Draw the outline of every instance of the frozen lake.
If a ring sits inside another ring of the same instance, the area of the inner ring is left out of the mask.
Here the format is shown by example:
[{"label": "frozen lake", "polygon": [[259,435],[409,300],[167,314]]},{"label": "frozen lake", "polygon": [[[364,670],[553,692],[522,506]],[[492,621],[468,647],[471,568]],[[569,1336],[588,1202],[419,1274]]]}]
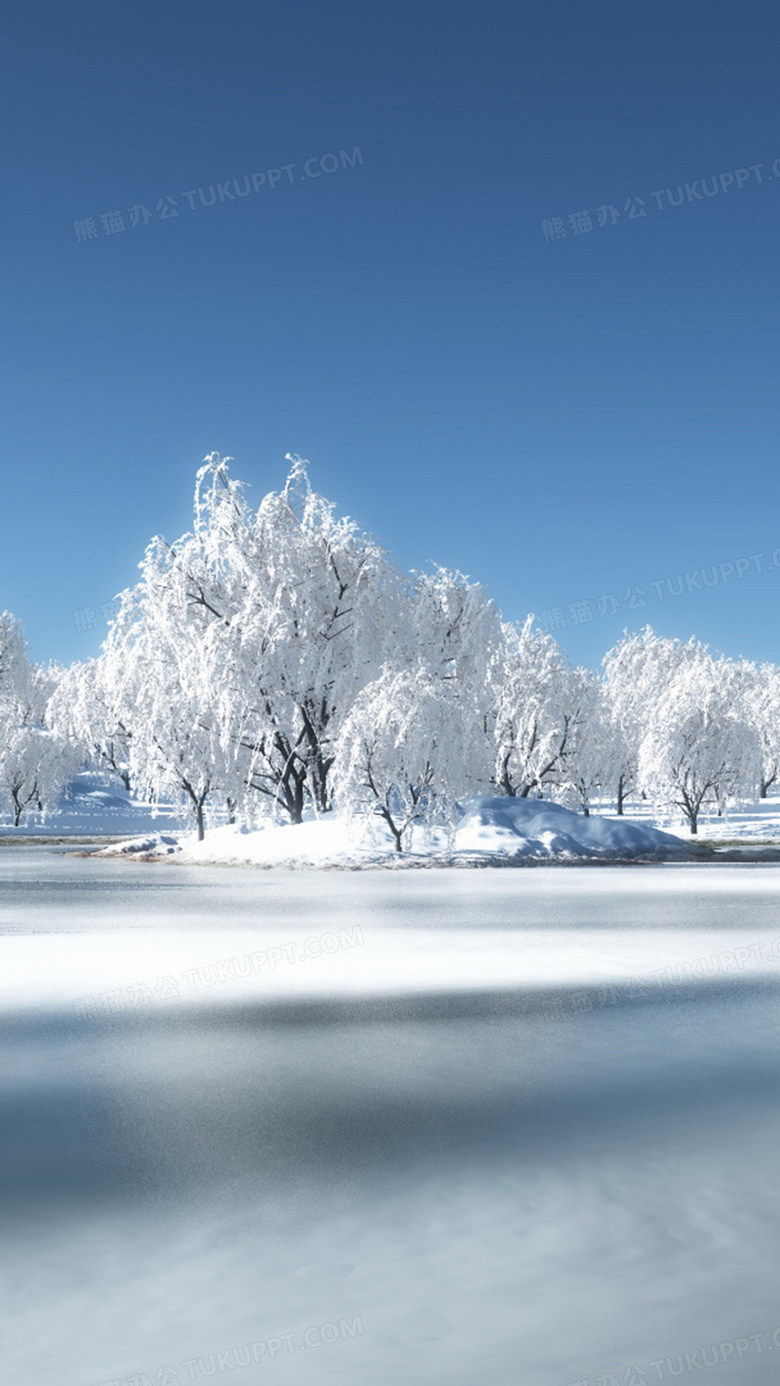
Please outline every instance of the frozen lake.
[{"label": "frozen lake", "polygon": [[0,847],[1,1162],[4,1380],[12,1386],[162,1386],[209,1379],[283,1386],[439,1386],[627,1386],[700,1373],[713,1382],[776,1383],[780,1361],[779,1208],[780,1102],[780,868],[740,865],[339,874],[194,868],[70,858],[43,847]]}]

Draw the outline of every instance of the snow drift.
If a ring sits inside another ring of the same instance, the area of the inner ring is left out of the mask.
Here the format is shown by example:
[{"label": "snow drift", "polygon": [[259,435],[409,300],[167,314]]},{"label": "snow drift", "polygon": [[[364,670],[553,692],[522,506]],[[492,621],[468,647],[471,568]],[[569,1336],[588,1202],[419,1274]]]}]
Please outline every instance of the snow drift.
[{"label": "snow drift", "polygon": [[472,800],[466,807],[455,834],[456,853],[559,859],[579,858],[632,859],[683,854],[690,855],[690,846],[675,836],[625,819],[613,819],[577,813],[558,804],[531,798],[487,797]]}]

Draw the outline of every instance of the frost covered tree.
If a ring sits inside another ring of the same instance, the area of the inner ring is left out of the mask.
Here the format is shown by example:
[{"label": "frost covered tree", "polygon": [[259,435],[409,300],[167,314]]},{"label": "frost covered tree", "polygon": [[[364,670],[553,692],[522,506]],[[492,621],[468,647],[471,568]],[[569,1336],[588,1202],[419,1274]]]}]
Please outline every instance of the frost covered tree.
[{"label": "frost covered tree", "polygon": [[469,734],[464,722],[464,708],[455,690],[420,665],[411,670],[385,667],[377,678],[360,692],[343,725],[338,743],[335,773],[338,802],[348,814],[372,813],[383,821],[391,834],[395,850],[401,853],[407,833],[414,823],[446,822],[453,809],[458,793],[469,792]]},{"label": "frost covered tree", "polygon": [[416,658],[436,677],[451,682],[456,681],[478,701],[483,701],[486,671],[490,660],[501,646],[502,634],[500,617],[494,604],[480,584],[473,582],[460,572],[436,566],[432,573],[415,573],[410,595],[410,603],[405,615],[405,627],[393,655],[399,663],[399,653],[413,641]]},{"label": "frost covered tree", "polygon": [[561,780],[565,798],[572,796],[585,815],[589,816],[594,795],[608,793],[623,766],[623,746],[619,733],[612,723],[611,712],[602,682],[596,674],[584,669],[574,669],[570,677],[570,727]]},{"label": "frost covered tree", "polygon": [[616,796],[618,816],[623,814],[626,800],[638,787],[639,752],[651,712],[669,680],[684,663],[696,659],[702,648],[695,640],[686,642],[657,636],[653,629],[647,625],[641,632],[633,634],[625,633],[621,641],[608,652],[602,661],[604,690],[612,729],[611,734],[615,755],[614,791]]},{"label": "frost covered tree", "polygon": [[331,803],[330,776],[339,729],[360,690],[375,677],[403,630],[400,582],[381,548],[348,517],[336,517],[334,505],[312,490],[304,461],[291,457],[291,470],[283,492],[266,495],[254,516],[251,529],[253,562],[250,598],[241,614],[241,659],[246,687],[253,696],[260,735],[281,732],[293,767],[305,775],[307,789],[318,812],[326,811]]},{"label": "frost covered tree", "polygon": [[307,794],[320,812],[331,806],[330,775],[338,729],[360,689],[376,675],[400,628],[400,581],[379,546],[310,487],[305,462],[295,457],[284,489],[265,496],[255,511],[247,504],[241,486],[229,476],[226,461],[213,454],[197,474],[194,530],[170,546],[160,539],[146,558],[155,588],[164,593],[186,620],[192,640],[209,639],[220,653],[214,664],[217,687],[213,690],[211,719],[218,711],[220,745],[232,748],[231,800],[247,802],[247,792],[300,823]]},{"label": "frost covered tree", "polygon": [[211,631],[197,627],[178,586],[159,582],[160,541],[154,540],[141,565],[142,581],[122,595],[120,610],[105,642],[98,679],[118,725],[125,730],[128,774],[153,802],[172,794],[183,797],[194,814],[199,841],[204,835],[206,807],[215,793],[223,799],[227,779],[225,747],[217,705],[222,666],[221,653]]},{"label": "frost covered tree", "polygon": [[129,749],[130,731],[113,699],[111,685],[107,677],[109,665],[105,659],[95,658],[71,666],[62,673],[47,708],[47,721],[52,728],[82,747],[85,761],[97,768],[103,768],[118,776],[128,793],[130,792]]},{"label": "frost covered tree", "polygon": [[482,586],[456,571],[437,566],[432,573],[415,573],[407,609],[402,610],[402,625],[392,653],[392,665],[403,668],[415,661],[457,701],[463,734],[467,741],[462,750],[464,761],[464,783],[478,784],[480,792],[485,792],[490,785],[494,756],[494,695],[488,680],[488,671],[501,650],[504,637],[499,613]]},{"label": "frost covered tree", "polygon": [[747,717],[753,722],[761,738],[762,762],[759,786],[759,798],[765,799],[770,788],[777,784],[780,773],[780,668],[773,664],[763,663],[759,666],[747,661],[740,661],[733,669],[734,701],[742,703]]},{"label": "frost covered tree", "polygon": [[502,640],[491,660],[487,675],[491,697],[495,758],[493,781],[498,792],[509,796],[526,797],[534,790],[540,792],[553,781],[565,782],[565,766],[578,718],[578,679],[552,636],[535,628],[530,615],[521,626],[505,624],[502,629]]},{"label": "frost covered tree", "polygon": [[40,812],[52,811],[56,805],[59,794],[68,778],[75,772],[76,767],[68,753],[68,745],[54,733],[39,725],[7,724],[1,730],[2,742],[0,749],[0,797],[9,802],[14,826],[19,826],[24,812],[31,808]]},{"label": "frost covered tree", "polygon": [[732,700],[727,662],[714,659],[702,646],[691,656],[683,656],[675,673],[660,687],[649,714],[639,753],[639,778],[658,803],[672,804],[682,811],[694,836],[698,831],[698,821],[703,806],[709,801],[720,806],[739,796],[755,796],[761,772],[761,745],[759,733]]},{"label": "frost covered tree", "polygon": [[0,805],[10,813],[15,827],[19,825],[25,812],[30,809],[40,812],[51,811],[55,806],[65,782],[78,768],[80,751],[64,736],[46,725],[47,707],[60,672],[52,666],[46,668],[30,665],[21,631],[4,617],[0,621]]},{"label": "frost covered tree", "polygon": [[11,814],[14,826],[18,826],[25,811],[31,806],[40,811],[55,803],[66,770],[65,743],[43,725],[46,705],[52,690],[54,674],[36,668],[30,663],[20,622],[7,611],[0,614],[0,809]]},{"label": "frost covered tree", "polygon": [[27,692],[31,671],[26,645],[20,621],[7,611],[3,611],[0,615],[0,711]]}]

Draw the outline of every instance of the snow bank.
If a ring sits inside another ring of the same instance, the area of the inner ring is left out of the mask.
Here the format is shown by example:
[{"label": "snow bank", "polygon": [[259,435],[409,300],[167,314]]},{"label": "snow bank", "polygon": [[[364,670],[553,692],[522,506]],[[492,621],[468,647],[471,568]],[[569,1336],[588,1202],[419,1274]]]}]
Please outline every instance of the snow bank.
[{"label": "snow bank", "polygon": [[312,819],[299,825],[272,825],[255,831],[236,826],[226,826],[207,832],[205,840],[200,843],[191,838],[184,846],[184,855],[189,860],[206,862],[231,860],[238,863],[269,866],[280,865],[322,865],[332,862],[346,862],[360,854],[345,822],[334,815],[327,815],[320,819]]},{"label": "snow bank", "polygon": [[466,807],[455,834],[456,853],[538,859],[620,859],[653,858],[690,853],[690,846],[678,838],[648,826],[622,818],[612,819],[577,813],[558,804],[534,799],[493,797],[473,799]]},{"label": "snow bank", "polygon": [[101,850],[96,855],[138,856],[139,857],[171,855],[181,853],[181,847],[177,838],[169,834],[152,834],[117,843]]},{"label": "snow bank", "polygon": [[197,842],[194,835],[148,835],[105,848],[100,855],[138,856],[143,858],[174,857],[177,861],[264,866],[335,866],[350,867],[377,865],[412,866],[518,861],[627,860],[663,858],[691,854],[691,847],[677,837],[628,820],[585,816],[548,801],[499,797],[469,800],[450,842],[445,831],[414,831],[410,852],[398,855],[380,828],[372,822],[361,840],[346,820],[330,815],[298,825],[269,826],[255,831],[232,825],[209,830],[203,842]]}]

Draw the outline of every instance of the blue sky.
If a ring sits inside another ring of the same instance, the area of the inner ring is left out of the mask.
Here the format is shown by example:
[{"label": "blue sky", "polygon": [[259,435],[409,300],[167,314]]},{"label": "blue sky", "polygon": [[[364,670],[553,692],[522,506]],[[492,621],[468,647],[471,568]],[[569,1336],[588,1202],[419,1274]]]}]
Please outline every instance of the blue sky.
[{"label": "blue sky", "polygon": [[[699,637],[730,653],[780,660],[780,576],[777,439],[780,224],[779,13],[771,3],[495,3],[244,3],[28,3],[6,9],[3,66],[3,497],[0,512],[0,603],[23,618],[34,656],[68,661],[96,652],[103,634],[99,606],[130,581],[148,538],[188,528],[194,472],[207,451],[231,454],[254,499],[283,483],[286,451],[309,457],[314,484],[372,531],[409,568],[434,559],[482,579],[508,616],[545,612],[572,659],[595,664],[625,625]],[[125,227],[107,234],[101,216],[117,210]],[[95,610],[96,628],[79,631],[85,607]]]}]

